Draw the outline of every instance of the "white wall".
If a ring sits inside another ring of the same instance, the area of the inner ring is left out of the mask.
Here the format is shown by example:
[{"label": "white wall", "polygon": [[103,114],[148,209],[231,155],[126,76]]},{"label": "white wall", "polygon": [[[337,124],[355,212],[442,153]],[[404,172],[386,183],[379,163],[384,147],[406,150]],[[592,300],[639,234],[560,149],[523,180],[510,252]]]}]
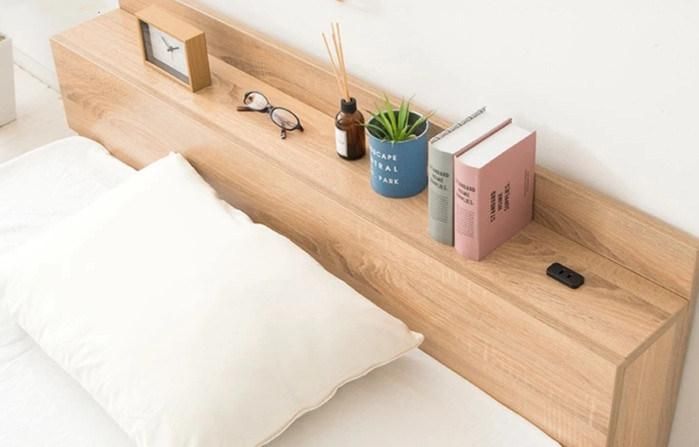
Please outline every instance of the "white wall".
[{"label": "white wall", "polygon": [[31,73],[45,83],[58,90],[58,84],[55,73],[49,41],[50,37],[68,28],[118,6],[118,0],[0,0],[0,31],[12,37],[15,52],[15,63]]},{"label": "white wall", "polygon": [[[350,72],[397,95],[416,95],[416,101],[456,120],[484,103],[492,112],[512,116],[518,124],[538,130],[540,163],[633,205],[699,237],[699,113],[699,2],[691,0],[637,1],[605,0],[572,1],[550,0],[501,0],[497,2],[466,0],[345,0],[341,2],[330,0],[203,0],[209,9],[253,27],[317,57],[325,57],[319,32],[329,30],[330,20],[340,20]],[[78,18],[94,13],[116,0],[0,0],[0,30],[14,35],[18,45],[24,45],[43,63],[48,65],[46,37],[50,34],[75,23]],[[671,447],[699,447],[699,330],[693,332],[671,440]]]}]

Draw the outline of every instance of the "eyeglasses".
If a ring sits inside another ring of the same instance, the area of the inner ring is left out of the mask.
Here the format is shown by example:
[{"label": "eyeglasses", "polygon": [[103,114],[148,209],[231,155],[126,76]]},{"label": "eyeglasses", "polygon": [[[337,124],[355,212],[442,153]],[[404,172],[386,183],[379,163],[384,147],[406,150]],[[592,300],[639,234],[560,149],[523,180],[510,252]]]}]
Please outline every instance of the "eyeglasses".
[{"label": "eyeglasses", "polygon": [[248,111],[268,113],[273,123],[281,129],[281,138],[285,139],[287,135],[287,131],[299,130],[303,132],[304,130],[297,115],[285,108],[272,106],[268,99],[262,93],[254,91],[251,91],[244,94],[243,102],[245,105],[236,107],[240,112]]}]

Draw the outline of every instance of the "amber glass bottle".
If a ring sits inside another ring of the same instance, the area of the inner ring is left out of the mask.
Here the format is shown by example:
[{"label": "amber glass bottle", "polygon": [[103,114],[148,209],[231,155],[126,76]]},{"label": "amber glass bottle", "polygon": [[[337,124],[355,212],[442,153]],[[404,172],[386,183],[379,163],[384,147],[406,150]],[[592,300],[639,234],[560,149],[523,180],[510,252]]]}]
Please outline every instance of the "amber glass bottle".
[{"label": "amber glass bottle", "polygon": [[343,159],[354,160],[362,158],[366,152],[366,145],[364,123],[364,117],[357,109],[356,99],[351,97],[349,101],[342,99],[340,112],[336,116],[335,123],[336,145],[337,154]]}]

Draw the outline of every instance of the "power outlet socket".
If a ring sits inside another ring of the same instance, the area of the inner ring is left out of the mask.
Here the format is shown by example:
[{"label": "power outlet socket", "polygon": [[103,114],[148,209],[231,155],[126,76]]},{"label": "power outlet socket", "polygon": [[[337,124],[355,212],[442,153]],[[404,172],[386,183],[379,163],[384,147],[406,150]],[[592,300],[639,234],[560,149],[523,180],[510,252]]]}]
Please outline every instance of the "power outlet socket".
[{"label": "power outlet socket", "polygon": [[553,263],[548,267],[546,272],[548,276],[573,289],[577,289],[584,284],[584,277],[580,274],[569,268],[559,263]]}]

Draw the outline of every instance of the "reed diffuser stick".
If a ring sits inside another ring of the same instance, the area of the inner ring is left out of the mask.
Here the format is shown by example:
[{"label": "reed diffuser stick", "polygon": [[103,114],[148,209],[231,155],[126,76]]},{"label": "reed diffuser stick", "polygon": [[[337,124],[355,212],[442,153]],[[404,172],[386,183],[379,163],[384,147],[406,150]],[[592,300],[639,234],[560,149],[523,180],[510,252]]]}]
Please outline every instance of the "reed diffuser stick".
[{"label": "reed diffuser stick", "polygon": [[342,44],[340,31],[339,27],[339,23],[335,22],[333,28],[333,39],[335,46],[336,52],[338,56],[339,65],[343,81],[344,91],[346,99],[350,98],[347,79],[346,68],[344,60],[344,54]]},{"label": "reed diffuser stick", "polygon": [[350,98],[349,91],[349,86],[347,72],[345,63],[344,52],[342,44],[342,40],[340,32],[340,28],[339,23],[336,23],[336,27],[337,31],[339,46],[339,54],[341,55],[341,59],[342,71],[345,89],[346,98]]},{"label": "reed diffuser stick", "polygon": [[349,86],[343,50],[339,24],[337,23],[331,23],[332,37],[334,52],[331,50],[326,35],[322,32],[322,37],[331,63],[341,97],[349,101],[351,97],[349,91]]},{"label": "reed diffuser stick", "polygon": [[340,96],[343,96],[344,94],[343,88],[338,68],[335,62],[327,40],[326,35],[322,32],[322,37],[327,51],[334,74],[336,78],[338,89]]}]

